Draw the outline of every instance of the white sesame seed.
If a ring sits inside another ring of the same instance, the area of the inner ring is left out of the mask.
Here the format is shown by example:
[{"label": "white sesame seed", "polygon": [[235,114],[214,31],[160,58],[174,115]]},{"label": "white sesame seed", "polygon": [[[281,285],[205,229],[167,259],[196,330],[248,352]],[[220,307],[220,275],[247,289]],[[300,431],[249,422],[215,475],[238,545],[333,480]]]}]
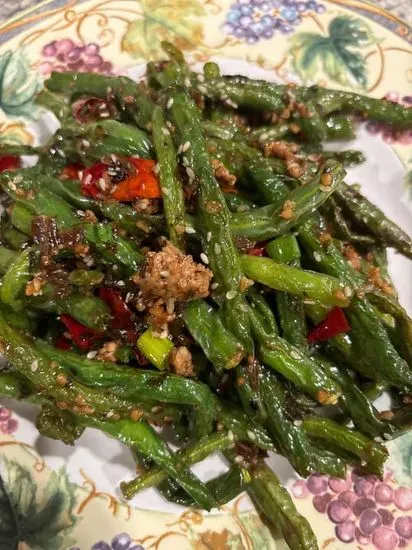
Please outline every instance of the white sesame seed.
[{"label": "white sesame seed", "polygon": [[39,364],[38,359],[35,359],[31,364],[30,368],[32,372],[36,372],[38,370]]},{"label": "white sesame seed", "polygon": [[116,272],[119,268],[117,264],[113,264],[112,266],[112,270]]},{"label": "white sesame seed", "polygon": [[132,296],[131,292],[129,292],[126,294],[125,301],[128,302],[129,302],[131,298],[131,294]]},{"label": "white sesame seed", "polygon": [[191,146],[191,142],[190,141],[186,141],[183,145],[182,147],[182,151],[183,153],[187,151]]},{"label": "white sesame seed", "polygon": [[350,287],[348,286],[346,286],[344,290],[344,293],[346,297],[350,297],[352,295],[352,291]]},{"label": "white sesame seed", "polygon": [[170,136],[170,132],[168,128],[164,127],[162,127],[162,133],[166,136]]},{"label": "white sesame seed", "polygon": [[177,155],[180,155],[182,152],[182,145],[179,145],[178,149],[177,150]]},{"label": "white sesame seed", "polygon": [[105,418],[110,418],[114,416],[115,414],[115,412],[113,411],[108,411],[105,416],[107,417]]},{"label": "white sesame seed", "polygon": [[98,184],[102,191],[105,191],[107,189],[107,185],[105,179],[103,178],[99,178],[98,183]]},{"label": "white sesame seed", "polygon": [[160,271],[160,275],[163,277],[165,277],[165,278],[169,276],[169,271],[165,270],[164,271]]},{"label": "white sesame seed", "polygon": [[234,299],[237,294],[238,293],[234,290],[229,290],[226,294],[226,298],[229,300]]},{"label": "white sesame seed", "polygon": [[235,455],[234,461],[236,464],[240,464],[243,463],[244,459],[242,455],[237,455],[236,457]]},{"label": "white sesame seed", "polygon": [[386,440],[390,440],[392,439],[392,435],[389,433],[385,433],[384,432],[383,437]]},{"label": "white sesame seed", "polygon": [[212,233],[209,231],[208,233],[207,231],[206,237],[206,241],[209,242],[210,242],[212,237]]},{"label": "white sesame seed", "polygon": [[16,191],[17,187],[12,181],[10,182],[9,183],[9,189],[13,190],[11,191]]},{"label": "white sesame seed", "polygon": [[295,359],[297,360],[300,359],[300,355],[296,350],[292,350],[290,353],[290,356]]},{"label": "white sesame seed", "polygon": [[302,420],[294,420],[294,425],[298,427],[302,425]]},{"label": "white sesame seed", "polygon": [[248,212],[250,209],[249,205],[239,205],[237,208],[237,212]]},{"label": "white sesame seed", "polygon": [[322,257],[320,253],[316,251],[313,254],[314,259],[316,262],[320,262],[322,259]]},{"label": "white sesame seed", "polygon": [[265,132],[260,135],[259,140],[260,141],[262,142],[267,140],[269,136],[268,133]]},{"label": "white sesame seed", "polygon": [[95,350],[93,351],[91,351],[87,353],[86,357],[89,359],[94,359],[97,355],[97,351]]},{"label": "white sesame seed", "polygon": [[232,431],[230,429],[227,434],[228,438],[230,441],[234,441],[234,435]]},{"label": "white sesame seed", "polygon": [[189,164],[189,162],[187,157],[185,156],[183,156],[182,159],[182,163],[186,168]]},{"label": "white sesame seed", "polygon": [[188,234],[192,234],[196,233],[196,231],[193,227],[189,226],[186,226],[185,228],[185,232]]},{"label": "white sesame seed", "polygon": [[101,111],[99,114],[100,118],[106,118],[110,117],[110,112],[106,110],[107,111]]},{"label": "white sesame seed", "polygon": [[190,77],[186,77],[184,80],[184,84],[186,88],[187,86],[187,88],[191,86],[191,82],[189,78]]},{"label": "white sesame seed", "polygon": [[246,432],[248,437],[250,438],[248,439],[254,440],[256,439],[256,435],[252,432],[253,431],[247,430],[247,432]]},{"label": "white sesame seed", "polygon": [[219,243],[215,243],[214,248],[215,253],[218,255],[220,254],[221,250],[221,245],[220,247]]},{"label": "white sesame seed", "polygon": [[173,313],[175,306],[175,300],[172,298],[171,298],[167,300],[167,313],[171,314],[172,313]]},{"label": "white sesame seed", "polygon": [[168,196],[170,193],[169,189],[168,189],[164,187],[161,188],[162,194],[165,194],[163,195]]},{"label": "white sesame seed", "polygon": [[120,287],[121,287],[125,286],[125,282],[122,280],[118,280],[120,281],[117,281],[116,285]]},{"label": "white sesame seed", "polygon": [[82,210],[77,210],[76,213],[79,217],[83,217],[85,216],[85,212]]},{"label": "white sesame seed", "polygon": [[167,329],[164,330],[159,334],[159,338],[162,339],[167,339],[168,335],[169,334]]},{"label": "white sesame seed", "polygon": [[214,290],[218,288],[219,284],[220,283],[214,282],[210,285],[210,287],[213,291]]},{"label": "white sesame seed", "polygon": [[198,72],[197,77],[198,81],[202,83],[203,83],[205,79],[203,74],[199,73]]},{"label": "white sesame seed", "polygon": [[112,162],[116,163],[118,161],[118,157],[114,154],[113,153],[110,155]]},{"label": "white sesame seed", "polygon": [[12,181],[16,184],[20,184],[23,180],[23,176],[20,174],[19,174],[15,176]]},{"label": "white sesame seed", "polygon": [[226,105],[231,107],[235,109],[239,108],[238,107],[238,104],[237,104],[230,99],[228,97],[225,101],[225,103]]},{"label": "white sesame seed", "polygon": [[157,175],[160,171],[160,167],[159,163],[156,163],[153,168],[153,172]]},{"label": "white sesame seed", "polygon": [[205,264],[209,264],[209,259],[207,255],[203,252],[200,254],[200,258]]},{"label": "white sesame seed", "polygon": [[202,94],[206,94],[207,92],[206,88],[202,85],[199,85],[198,87],[198,91]]},{"label": "white sesame seed", "polygon": [[87,148],[90,147],[90,141],[89,141],[86,139],[82,139],[81,143],[82,143],[83,146]]},{"label": "white sesame seed", "polygon": [[186,167],[186,172],[189,178],[189,181],[193,181],[195,178],[195,174],[193,170],[190,167]]},{"label": "white sesame seed", "polygon": [[172,107],[172,106],[174,102],[174,100],[175,99],[171,98],[167,101],[166,108],[169,109]]}]

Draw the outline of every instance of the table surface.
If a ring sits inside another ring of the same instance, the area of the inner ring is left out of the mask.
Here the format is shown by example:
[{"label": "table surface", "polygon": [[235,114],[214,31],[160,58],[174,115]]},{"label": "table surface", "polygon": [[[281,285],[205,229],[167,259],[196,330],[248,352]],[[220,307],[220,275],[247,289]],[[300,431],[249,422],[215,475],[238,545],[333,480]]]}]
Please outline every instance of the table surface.
[{"label": "table surface", "polygon": [[[412,26],[412,0],[369,0],[386,9],[395,15],[403,19]],[[40,0],[0,0],[0,22],[16,14],[20,11],[37,4]]]}]

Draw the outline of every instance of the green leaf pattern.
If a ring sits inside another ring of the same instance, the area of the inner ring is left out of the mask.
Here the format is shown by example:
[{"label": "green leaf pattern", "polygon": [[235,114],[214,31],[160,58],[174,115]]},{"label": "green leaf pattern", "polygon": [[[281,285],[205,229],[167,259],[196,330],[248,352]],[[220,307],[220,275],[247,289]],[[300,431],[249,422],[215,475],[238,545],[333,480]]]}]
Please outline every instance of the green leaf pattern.
[{"label": "green leaf pattern", "polygon": [[30,67],[29,61],[24,49],[20,48],[13,52],[10,49],[0,56],[0,108],[7,117],[14,118],[25,118],[30,120],[34,120],[39,116],[41,109],[34,104],[35,97],[42,86],[40,77],[35,70]]},{"label": "green leaf pattern", "polygon": [[70,534],[77,520],[73,513],[75,502],[75,486],[70,482],[64,469],[51,473],[44,489],[40,491],[29,469],[25,468],[16,462],[3,457],[0,464],[0,550],[14,550],[18,548],[20,542],[24,542],[32,550],[54,550],[70,546],[73,542],[70,538]]},{"label": "green leaf pattern", "polygon": [[376,41],[366,23],[358,18],[343,15],[334,18],[329,24],[327,36],[317,33],[301,32],[294,35],[291,39],[292,46],[290,50],[293,60],[293,66],[296,72],[306,81],[313,80],[321,68],[328,77],[340,84],[350,87],[356,85],[365,88],[367,84],[367,69],[365,59],[358,50]]},{"label": "green leaf pattern", "polygon": [[164,55],[161,48],[161,42],[165,40],[174,43],[180,50],[191,50],[197,47],[203,39],[203,28],[201,23],[195,19],[205,14],[205,10],[199,0],[176,0],[172,2],[168,0],[143,0],[139,3],[143,11],[141,18],[131,22],[122,40],[122,48],[134,57],[149,59],[155,59]]}]

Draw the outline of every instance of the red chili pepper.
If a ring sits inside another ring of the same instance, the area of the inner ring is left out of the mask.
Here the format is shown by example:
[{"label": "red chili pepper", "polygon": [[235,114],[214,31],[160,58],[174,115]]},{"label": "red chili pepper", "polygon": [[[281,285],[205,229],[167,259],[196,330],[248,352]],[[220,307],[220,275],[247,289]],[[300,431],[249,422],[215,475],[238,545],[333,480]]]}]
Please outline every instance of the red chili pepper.
[{"label": "red chili pepper", "polygon": [[95,330],[85,326],[74,319],[74,318],[67,314],[60,315],[60,319],[66,327],[70,334],[73,342],[76,346],[82,350],[86,350],[91,348],[97,340],[101,338],[101,333]]},{"label": "red chili pepper", "polygon": [[99,297],[110,307],[112,315],[111,328],[116,329],[125,330],[127,333],[127,339],[129,343],[135,344],[137,339],[137,329],[134,320],[133,314],[120,292],[114,289],[105,287],[99,289]]},{"label": "red chili pepper", "polygon": [[262,256],[267,256],[266,245],[267,247],[267,242],[265,241],[263,242],[258,243],[251,249],[249,249],[247,253],[250,255],[264,257]]},{"label": "red chili pepper", "polygon": [[65,350],[69,350],[72,349],[72,346],[69,340],[67,339],[62,335],[57,338],[58,339],[54,342],[54,346],[59,349]]},{"label": "red chili pepper", "polygon": [[116,186],[111,196],[118,201],[128,202],[140,198],[152,199],[161,197],[161,193],[159,181],[153,170],[156,164],[154,160],[129,157],[126,160],[134,166],[135,170],[127,177]]},{"label": "red chili pepper", "polygon": [[111,108],[111,104],[107,101],[101,98],[95,97],[90,97],[76,100],[72,106],[72,113],[74,118],[80,123],[85,123],[99,120],[103,118],[102,114],[106,115],[107,113],[112,114],[113,108]]},{"label": "red chili pepper", "polygon": [[351,327],[342,309],[338,307],[334,307],[327,315],[326,318],[317,325],[308,333],[308,342],[322,342],[330,339],[340,334],[350,331]]},{"label": "red chili pepper", "polygon": [[8,170],[13,170],[17,169],[21,167],[21,159],[19,156],[9,155],[3,155],[5,156],[0,156],[0,172],[2,172]]},{"label": "red chili pepper", "polygon": [[83,164],[81,163],[72,163],[74,164],[70,164],[63,168],[62,173],[61,171],[60,177],[64,179],[76,179],[80,180],[80,172],[83,172],[85,168]]},{"label": "red chili pepper", "polygon": [[104,178],[107,173],[108,165],[104,163],[99,162],[88,168],[83,171],[82,181],[81,186],[81,190],[83,195],[93,197],[91,198],[96,198],[102,194],[101,189],[96,185],[99,179]]}]

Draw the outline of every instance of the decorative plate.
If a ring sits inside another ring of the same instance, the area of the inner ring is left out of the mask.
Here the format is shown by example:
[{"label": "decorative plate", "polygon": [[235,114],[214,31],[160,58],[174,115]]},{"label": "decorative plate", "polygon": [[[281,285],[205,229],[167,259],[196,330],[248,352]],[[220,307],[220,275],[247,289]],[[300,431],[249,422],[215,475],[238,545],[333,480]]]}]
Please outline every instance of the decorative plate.
[{"label": "decorative plate", "polygon": [[[214,56],[227,72],[248,74],[273,80],[311,83],[352,90],[412,105],[412,31],[406,24],[374,5],[357,0],[46,0],[0,27],[0,142],[38,143],[56,126],[53,117],[34,105],[34,97],[51,71],[78,70],[139,76],[145,61],[161,56],[160,42],[167,39],[183,50],[193,63],[201,63]],[[122,503],[117,488],[120,481],[133,475],[133,460],[125,448],[94,430],[88,430],[73,448],[40,436],[33,425],[34,410],[26,405],[4,401],[0,409],[0,474],[0,550],[132,550],[165,549],[224,550],[283,549],[286,545],[267,529],[244,495],[212,515],[168,504],[153,489],[142,494],[128,505]],[[372,476],[360,477],[353,471],[345,481],[314,475],[306,481],[299,479],[284,458],[270,457],[276,471],[292,494],[299,510],[309,519],[317,535],[320,549],[347,550],[412,548],[412,432],[388,443],[391,454],[383,484]],[[412,235],[412,132],[392,132],[371,122],[362,128],[352,146],[365,152],[369,161],[349,174],[350,182],[360,181],[366,194]],[[325,513],[327,503],[345,493],[369,499],[369,506],[377,509],[380,519],[367,523],[348,505],[338,508],[338,516]],[[404,305],[412,311],[412,263],[392,255],[391,268]],[[205,480],[224,470],[225,464],[219,457],[213,457],[194,468]]]}]

